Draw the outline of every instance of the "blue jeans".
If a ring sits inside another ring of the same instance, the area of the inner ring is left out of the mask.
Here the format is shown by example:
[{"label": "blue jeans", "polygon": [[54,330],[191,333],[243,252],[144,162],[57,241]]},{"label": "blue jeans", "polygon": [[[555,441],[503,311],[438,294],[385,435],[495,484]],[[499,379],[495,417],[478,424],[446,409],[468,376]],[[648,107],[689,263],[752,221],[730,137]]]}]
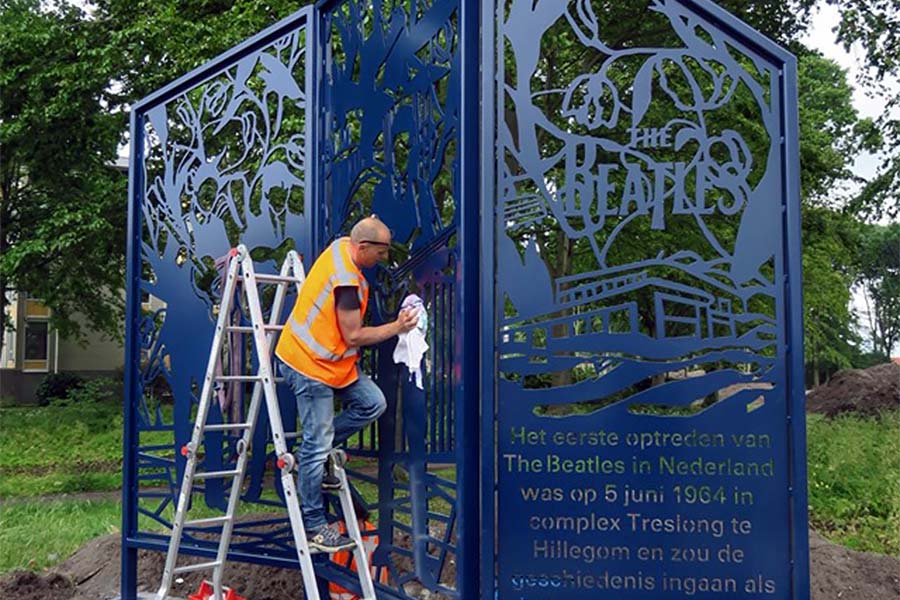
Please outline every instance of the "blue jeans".
[{"label": "blue jeans", "polygon": [[[296,397],[299,417],[302,429],[302,441],[296,452],[298,460],[298,484],[305,529],[314,530],[326,524],[325,511],[321,488],[325,463],[330,450],[346,441],[350,436],[376,420],[386,409],[385,395],[372,380],[358,369],[358,380],[344,388],[333,388],[323,383],[303,375],[279,360],[279,370]],[[344,409],[334,418],[334,399],[335,395],[341,400]]]}]

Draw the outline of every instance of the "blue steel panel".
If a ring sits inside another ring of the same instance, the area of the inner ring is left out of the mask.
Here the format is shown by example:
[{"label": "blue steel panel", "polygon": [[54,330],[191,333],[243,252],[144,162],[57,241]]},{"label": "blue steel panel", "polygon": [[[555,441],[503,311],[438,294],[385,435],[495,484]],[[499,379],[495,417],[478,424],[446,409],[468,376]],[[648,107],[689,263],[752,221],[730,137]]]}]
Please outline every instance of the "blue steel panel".
[{"label": "blue steel panel", "polygon": [[460,115],[461,104],[459,11],[458,0],[344,1],[321,3],[325,63],[321,87],[324,116],[321,130],[324,214],[316,226],[322,243],[344,233],[361,217],[375,212],[393,231],[395,243],[390,264],[367,274],[372,285],[374,323],[393,320],[404,295],[416,291],[428,304],[432,323],[428,341],[431,348],[424,390],[417,390],[392,362],[393,339],[367,353],[366,365],[388,398],[388,411],[377,429],[350,446],[352,455],[378,457],[378,477],[367,480],[378,483],[378,525],[381,542],[373,563],[389,570],[390,586],[380,586],[380,593],[413,594],[423,587],[450,597],[458,596],[459,585],[451,567],[457,560],[458,503],[457,468],[464,451],[456,441],[458,407],[464,406],[461,371],[463,315],[460,304]]},{"label": "blue steel panel", "polygon": [[[651,1],[647,27],[670,32],[658,47],[612,46],[601,26],[603,3],[590,1],[502,0],[485,13],[484,31],[495,47],[484,62],[495,77],[486,76],[484,128],[496,160],[486,178],[485,197],[494,208],[482,267],[495,275],[484,279],[484,297],[494,297],[484,364],[497,379],[485,381],[484,435],[489,442],[496,422],[497,472],[485,468],[484,484],[496,477],[496,495],[484,494],[482,509],[487,523],[497,500],[496,590],[500,598],[549,598],[572,593],[623,598],[735,597],[807,598],[805,496],[793,491],[805,488],[799,301],[799,274],[796,101],[791,57],[708,2]],[[549,46],[575,48],[583,73],[547,60]],[[483,560],[483,597],[491,595],[489,560]]]},{"label": "blue steel panel", "polygon": [[[310,115],[312,41],[307,29],[312,9],[307,7],[135,105],[132,116],[131,180],[130,184],[127,376],[125,419],[125,478],[123,528],[123,598],[134,598],[136,547],[160,536],[138,530],[138,514],[169,528],[185,462],[176,450],[188,442],[213,334],[215,314],[220,301],[218,260],[239,243],[246,244],[264,268],[276,271],[290,247],[307,256],[313,246],[310,201],[312,196]],[[235,552],[283,559],[291,556],[292,536],[280,513],[263,522],[241,523],[235,528]],[[264,484],[268,457],[267,420],[263,411],[253,444],[253,460],[248,472],[249,488],[243,500],[278,505],[281,491]],[[203,468],[218,471],[234,460],[233,445],[240,434],[210,433],[205,438]],[[210,421],[240,420],[246,390],[239,385],[218,391]],[[227,502],[222,480],[195,485],[195,500],[221,510]],[[236,372],[250,355],[234,334],[230,357],[221,369]],[[186,532],[186,543],[195,545],[198,552],[216,542],[197,537],[203,530]],[[296,420],[294,403],[287,398],[282,407],[287,428]],[[239,309],[233,319],[244,319]]]},{"label": "blue steel panel", "polygon": [[482,175],[481,128],[481,2],[477,0],[462,0],[460,8],[461,55],[460,66],[461,75],[460,162],[460,196],[463,200],[461,204],[460,229],[461,262],[463,270],[459,291],[459,305],[462,311],[461,349],[459,402],[455,420],[456,439],[464,440],[457,452],[458,487],[457,583],[460,598],[479,598],[481,541],[493,537],[482,538],[478,513],[481,447],[478,442],[481,376],[485,373],[481,360],[480,313],[482,302],[479,261],[482,247],[480,242],[483,224],[480,201]]},{"label": "blue steel panel", "polygon": [[[788,271],[790,275],[786,287],[786,318],[790,337],[787,352],[789,359],[790,396],[793,400],[788,407],[791,464],[792,522],[791,534],[793,586],[800,598],[808,598],[810,585],[808,531],[807,459],[805,405],[804,359],[802,305],[802,275],[801,224],[800,205],[798,201],[786,202],[786,217],[784,223],[784,234],[788,243]],[[781,83],[788,106],[783,115],[785,135],[784,156],[786,171],[784,193],[787,198],[800,199],[799,114],[797,103],[797,71],[796,60],[792,57],[785,63]]]},{"label": "blue steel panel", "polygon": [[[136,597],[137,577],[137,549],[126,541],[137,534],[138,526],[137,510],[138,478],[137,460],[139,439],[136,418],[137,399],[142,395],[142,380],[140,372],[140,288],[141,256],[136,247],[140,228],[138,204],[142,195],[143,180],[138,154],[132,151],[129,160],[129,192],[127,273],[126,278],[127,300],[125,380],[124,384],[125,398],[123,414],[123,450],[122,531],[120,583],[122,600],[132,600]],[[130,138],[136,147],[143,146],[143,130],[138,125],[137,111],[132,111],[130,118]]]}]

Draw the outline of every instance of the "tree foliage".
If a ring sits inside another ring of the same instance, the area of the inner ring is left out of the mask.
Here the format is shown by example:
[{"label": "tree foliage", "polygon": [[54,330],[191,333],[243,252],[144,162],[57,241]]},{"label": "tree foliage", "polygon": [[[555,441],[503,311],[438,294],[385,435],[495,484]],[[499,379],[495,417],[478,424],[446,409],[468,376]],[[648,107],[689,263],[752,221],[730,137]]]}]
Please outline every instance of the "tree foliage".
[{"label": "tree foliage", "polygon": [[857,283],[865,298],[867,313],[865,317],[871,346],[875,352],[886,358],[890,357],[892,351],[900,340],[900,222],[886,226],[876,225],[867,225],[862,232],[861,252],[859,254],[859,270]]},{"label": "tree foliage", "polygon": [[800,53],[798,63],[798,77],[800,128],[801,187],[805,203],[820,205],[829,203],[836,183],[853,178],[852,167],[857,150],[867,143],[872,124],[868,119],[860,120],[852,100],[853,90],[846,70],[817,52],[805,50]]},{"label": "tree foliage", "polygon": [[122,114],[108,111],[103,98],[111,76],[107,59],[108,34],[99,23],[86,19],[80,10],[64,3],[45,11],[37,0],[11,0],[3,4],[0,14],[0,141],[4,152],[0,173],[0,288],[0,312],[5,326],[6,291],[25,290],[52,309],[52,322],[66,336],[80,333],[80,323],[72,316],[81,314],[92,328],[114,335],[121,331],[125,226],[124,178],[110,168],[125,122]]},{"label": "tree foliage", "polygon": [[126,178],[112,168],[119,144],[126,139],[128,105],[299,8],[297,2],[161,1],[101,0],[91,5],[91,14],[64,0],[50,3],[33,0],[4,0],[0,6],[0,143],[4,151],[0,174],[0,286],[4,292],[0,302],[0,329],[6,326],[5,291],[25,291],[51,308],[53,325],[65,336],[84,338],[84,327],[119,338],[123,330]]},{"label": "tree foliage", "polygon": [[836,5],[841,12],[841,20],[836,31],[837,40],[849,52],[854,45],[863,49],[863,71],[860,83],[868,87],[868,92],[886,100],[884,112],[878,121],[878,128],[884,159],[875,177],[866,183],[861,192],[851,205],[852,210],[877,219],[884,217],[895,219],[900,215],[900,121],[897,117],[900,101],[897,90],[897,84],[900,79],[900,0],[827,0],[828,4]]},{"label": "tree foliage", "polygon": [[859,224],[843,213],[824,207],[809,206],[804,208],[803,220],[804,330],[806,360],[812,385],[818,385],[820,375],[853,366],[853,357],[857,355],[858,340],[854,328],[854,317],[851,307],[851,289],[857,274],[855,254],[859,238]]},{"label": "tree foliage", "polygon": [[[68,334],[78,333],[77,312],[86,316],[89,327],[114,334],[121,330],[126,198],[124,178],[108,167],[125,135],[125,110],[132,103],[298,9],[304,2],[249,0],[96,0],[89,16],[64,1],[52,6],[37,0],[1,0],[0,11],[0,140],[4,152],[0,170],[0,282],[4,290],[26,289],[53,309],[55,324]],[[859,120],[851,102],[852,90],[842,69],[799,44],[816,0],[721,0],[717,4],[799,55],[800,137],[808,353],[811,361],[841,366],[853,355],[853,315],[849,308],[851,285],[872,263],[856,261],[857,245],[869,239],[853,233],[858,230],[854,214],[839,215],[826,201],[835,184],[853,177],[850,166],[858,149],[883,143],[895,149],[889,161],[850,208],[867,215],[896,214],[900,171],[900,126],[886,117],[877,123]],[[836,37],[847,46],[860,42],[864,49],[871,83],[898,74],[898,0],[825,0],[840,7],[843,19]],[[652,46],[671,33],[648,15],[649,0],[606,4],[599,13],[605,37],[612,46]],[[581,47],[560,36],[544,52],[541,66],[549,81],[567,82],[595,67]],[[536,232],[550,275],[568,271],[573,262],[589,260],[590,249],[553,232]],[[720,116],[751,128],[757,117],[738,108]],[[673,228],[673,236],[651,240],[661,246],[683,246],[687,241]],[[879,293],[897,296],[895,289],[880,284]],[[636,74],[626,67],[621,74],[624,81]],[[866,282],[881,281],[869,269]],[[666,110],[652,105],[648,111]]]},{"label": "tree foliage", "polygon": [[819,375],[852,366],[853,357],[857,354],[858,339],[855,333],[855,317],[851,308],[851,289],[856,276],[860,224],[852,215],[840,211],[826,202],[835,183],[852,178],[851,167],[863,133],[868,123],[860,122],[852,101],[852,89],[845,70],[817,53],[803,52],[798,61],[803,249],[805,348],[813,384],[817,384]]}]

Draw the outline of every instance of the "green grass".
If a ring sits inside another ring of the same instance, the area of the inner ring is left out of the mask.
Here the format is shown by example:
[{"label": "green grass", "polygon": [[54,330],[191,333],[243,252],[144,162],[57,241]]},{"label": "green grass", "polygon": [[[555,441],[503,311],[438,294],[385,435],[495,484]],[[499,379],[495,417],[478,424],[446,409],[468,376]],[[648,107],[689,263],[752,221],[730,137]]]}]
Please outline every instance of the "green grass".
[{"label": "green grass", "polygon": [[[5,503],[0,508],[0,574],[17,569],[39,570],[62,562],[86,542],[96,537],[121,531],[121,501],[113,499],[86,500],[67,498],[50,500],[30,501],[24,499]],[[240,503],[237,515],[268,513],[287,517],[286,511],[283,507],[246,503]],[[202,518],[222,515],[221,511],[210,509],[199,500],[189,513],[191,518]],[[139,515],[139,529],[143,531],[164,531],[163,526],[143,515]],[[362,484],[361,493],[371,503],[378,492],[372,484]],[[163,518],[172,520],[175,508],[170,506],[163,513]],[[272,489],[263,493],[263,499],[273,500],[277,498]]]},{"label": "green grass", "polygon": [[[86,500],[61,498],[57,500],[19,501],[4,504],[0,509],[0,573],[15,569],[28,569],[37,570],[59,563],[67,558],[87,541],[99,536],[119,532],[121,524],[121,501],[113,499]],[[191,518],[201,518],[221,515],[221,511],[211,510],[198,501],[190,512]],[[275,507],[243,504],[239,507],[238,514],[266,512],[278,513],[283,511]],[[140,514],[138,527],[144,531],[163,531],[163,527],[157,522]],[[163,513],[165,518],[171,519],[175,511],[172,507]]]},{"label": "green grass", "polygon": [[[27,497],[49,494],[115,490],[121,487],[123,452],[123,409],[120,403],[109,400],[54,404],[44,407],[20,407],[0,409],[0,498]],[[142,435],[142,443],[163,443],[172,438],[164,432],[154,432]]]},{"label": "green grass", "polygon": [[29,469],[43,467],[83,467],[106,463],[122,457],[122,408],[120,404],[109,402],[89,403],[40,407],[6,408],[0,411],[0,469]]},{"label": "green grass", "polygon": [[42,407],[8,408],[0,409],[0,497],[17,497],[66,492],[117,489],[121,484],[122,444],[122,405],[106,401]]},{"label": "green grass", "polygon": [[896,555],[900,555],[900,412],[893,412],[878,419],[843,416],[828,420],[819,415],[808,415],[808,468],[810,521],[815,529],[831,540],[854,549]]},{"label": "green grass", "polygon": [[37,570],[63,561],[88,540],[103,535],[119,531],[121,520],[121,503],[113,500],[53,500],[36,502],[7,503],[0,507],[0,573],[22,568]]},{"label": "green grass", "polygon": [[[120,500],[88,500],[68,498],[29,500],[25,497],[55,493],[119,489],[121,474],[122,406],[115,402],[88,402],[39,408],[5,408],[0,411],[0,497],[21,497],[0,507],[0,573],[17,568],[39,569],[64,560],[88,539],[120,530]],[[815,414],[808,417],[808,458],[810,515],[813,526],[832,541],[857,549],[900,556],[900,411],[877,419],[845,416],[829,420]],[[244,503],[238,513],[284,510]],[[359,489],[370,503],[377,494],[374,486],[366,484]],[[198,503],[191,516],[198,517],[217,514]],[[156,523],[142,517],[139,526],[145,530],[160,529]],[[430,508],[444,513],[449,507],[436,500]],[[452,468],[439,473],[452,479]]]}]

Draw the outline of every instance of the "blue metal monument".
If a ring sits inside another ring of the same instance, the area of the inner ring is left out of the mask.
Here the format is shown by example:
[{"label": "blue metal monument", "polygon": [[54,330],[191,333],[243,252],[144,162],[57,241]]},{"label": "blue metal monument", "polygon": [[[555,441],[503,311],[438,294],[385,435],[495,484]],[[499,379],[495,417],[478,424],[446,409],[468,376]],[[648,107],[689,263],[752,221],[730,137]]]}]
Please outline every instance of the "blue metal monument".
[{"label": "blue metal monument", "polygon": [[[132,111],[122,597],[135,598],[137,549],[165,550],[184,462],[177,451],[189,438],[219,301],[219,259],[240,242],[272,271],[291,248],[306,262],[361,217],[375,212],[394,232],[391,264],[370,272],[373,322],[392,320],[404,295],[416,291],[429,306],[432,323],[424,390],[419,390],[392,360],[392,341],[367,350],[363,363],[389,399],[386,416],[349,446],[358,498],[372,510],[381,543],[375,555],[379,597],[407,599],[427,590],[443,598],[530,599],[561,597],[641,599],[808,598],[795,63],[793,57],[706,0],[648,0],[642,19],[654,42],[646,45],[641,32],[611,40],[611,9],[590,0],[331,0],[305,8],[137,104]],[[289,525],[281,504],[265,420],[257,426],[244,502],[260,508],[234,528],[233,560],[296,568]],[[224,469],[234,458],[235,438],[222,431],[205,439],[205,469]],[[213,419],[240,419],[247,388],[222,389]],[[220,511],[227,503],[224,487],[211,481],[195,490],[194,502]],[[186,531],[184,553],[215,555],[212,530]],[[352,590],[356,580],[344,567],[323,561],[316,570]],[[291,395],[283,394],[285,426],[297,419]]]}]

